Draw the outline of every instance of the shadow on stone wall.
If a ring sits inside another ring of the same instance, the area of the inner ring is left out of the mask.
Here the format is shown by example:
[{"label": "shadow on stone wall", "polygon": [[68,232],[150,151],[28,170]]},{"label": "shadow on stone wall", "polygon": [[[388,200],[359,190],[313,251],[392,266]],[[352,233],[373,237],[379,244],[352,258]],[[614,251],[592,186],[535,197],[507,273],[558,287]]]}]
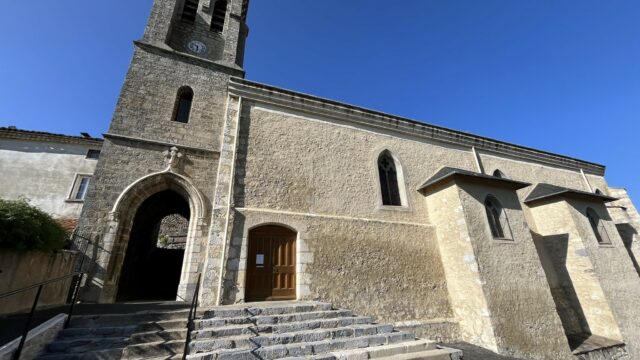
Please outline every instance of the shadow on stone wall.
[{"label": "shadow on stone wall", "polygon": [[622,239],[629,256],[633,264],[635,269],[640,277],[640,265],[638,262],[638,260],[632,250],[633,242],[634,238],[638,238],[638,234],[635,228],[631,224],[628,223],[616,224],[617,229]]},{"label": "shadow on stone wall", "polygon": [[552,296],[556,306],[556,310],[560,318],[571,349],[574,349],[591,336],[591,332],[585,315],[566,265],[567,263],[569,235],[564,234],[545,236],[532,232],[533,239],[551,290]]}]

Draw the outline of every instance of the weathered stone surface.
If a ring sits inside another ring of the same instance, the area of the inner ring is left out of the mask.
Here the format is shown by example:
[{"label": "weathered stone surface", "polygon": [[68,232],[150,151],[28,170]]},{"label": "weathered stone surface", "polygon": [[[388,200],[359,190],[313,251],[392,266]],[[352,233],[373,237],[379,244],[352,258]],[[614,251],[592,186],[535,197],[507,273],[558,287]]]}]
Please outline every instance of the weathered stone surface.
[{"label": "weathered stone surface", "polygon": [[[214,331],[202,330],[196,331],[197,335],[190,345],[191,350],[189,358],[221,358],[222,354],[231,358],[247,356],[249,352],[262,359],[294,358],[335,359],[344,356],[348,358],[366,358],[378,348],[386,347],[388,355],[405,354],[416,351],[435,351],[436,349],[432,342],[426,341],[415,343],[415,337],[411,334],[394,331],[392,326],[371,324],[371,317],[349,317],[344,319],[362,319],[356,322],[342,327],[340,321],[314,320],[308,318],[323,319],[323,315],[332,317],[342,315],[352,315],[349,310],[331,311],[326,309],[326,304],[307,303],[303,305],[292,307],[290,303],[277,304],[273,303],[247,309],[235,304],[232,309],[221,307],[202,312],[200,324],[212,320],[217,320],[216,315],[238,314],[232,310],[246,310],[258,314],[272,313],[281,315],[258,315],[249,317],[253,335],[232,336],[216,335],[222,328],[218,328]],[[285,325],[290,329],[299,329],[284,333],[276,331],[276,327],[283,328]],[[274,322],[264,322],[266,317],[279,319]],[[294,308],[301,312],[289,312]],[[318,307],[325,310],[318,312]],[[227,327],[234,328],[233,324]]]},{"label": "weathered stone surface", "polygon": [[[295,299],[328,301],[382,321],[412,323],[415,330],[424,333],[444,332],[439,339],[468,341],[503,354],[538,359],[564,359],[572,356],[567,329],[577,322],[572,301],[559,300],[559,294],[575,286],[591,332],[625,341],[632,356],[640,356],[639,306],[640,280],[630,257],[638,242],[609,218],[604,204],[595,204],[613,241],[611,247],[595,244],[583,203],[535,207],[522,204],[530,188],[515,191],[492,185],[492,181],[445,184],[424,194],[416,189],[444,166],[492,174],[498,169],[506,177],[531,184],[546,183],[578,190],[609,192],[603,166],[433,126],[235,78],[244,74],[241,68],[245,29],[242,0],[230,0],[223,33],[211,33],[211,3],[201,1],[193,24],[180,20],[181,10],[176,0],[156,0],[142,42],[138,41],[79,225],[98,245],[91,250],[94,268],[83,299],[114,302],[135,214],[142,201],[155,193],[171,189],[189,200],[191,215],[177,299],[189,300],[201,272],[200,301],[203,306],[242,303],[246,299],[249,270],[249,230],[265,225],[277,225],[295,231]],[[351,330],[335,330],[328,341],[322,331],[371,323],[370,317],[352,317],[350,312],[328,312],[327,304],[280,306],[259,306],[213,309],[197,322],[196,341],[203,341],[209,336],[245,336],[248,324],[255,331],[281,335],[259,341],[273,342],[278,356],[306,356],[318,349],[366,346],[384,341],[401,344],[409,339],[404,334],[353,326],[351,342],[337,341]],[[384,151],[392,155],[401,206],[383,205],[378,158]],[[509,236],[494,240],[484,203],[489,194],[500,200]],[[188,124],[172,122],[178,89],[187,85],[195,92]],[[556,240],[565,233],[570,235],[569,281],[557,282],[550,275],[561,264]],[[180,167],[166,165],[164,152],[175,145],[183,155]],[[204,358],[254,358],[250,351],[198,355]],[[188,49],[191,39],[205,43],[209,47],[199,55]],[[372,356],[367,351],[335,355],[346,358]],[[294,347],[296,339],[315,344],[310,347]],[[544,255],[548,248],[556,255]]]}]

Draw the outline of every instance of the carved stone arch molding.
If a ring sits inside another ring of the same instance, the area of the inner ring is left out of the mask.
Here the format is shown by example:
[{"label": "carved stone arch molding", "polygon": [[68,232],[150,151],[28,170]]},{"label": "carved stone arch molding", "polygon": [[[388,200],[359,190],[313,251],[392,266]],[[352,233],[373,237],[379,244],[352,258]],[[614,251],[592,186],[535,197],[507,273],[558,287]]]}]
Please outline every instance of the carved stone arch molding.
[{"label": "carved stone arch molding", "polygon": [[203,196],[188,177],[173,171],[169,168],[164,171],[147,175],[135,181],[122,192],[116,201],[109,215],[108,227],[104,239],[104,247],[108,254],[98,261],[102,268],[106,270],[103,287],[100,298],[100,302],[115,302],[117,293],[119,279],[126,253],[130,235],[136,213],[141,204],[151,196],[165,190],[172,190],[184,198],[189,204],[190,216],[185,251],[177,296],[177,300],[184,300],[189,301],[197,282],[197,274],[200,270],[204,255],[200,252],[204,247],[208,231],[206,219],[209,215],[209,208]]}]

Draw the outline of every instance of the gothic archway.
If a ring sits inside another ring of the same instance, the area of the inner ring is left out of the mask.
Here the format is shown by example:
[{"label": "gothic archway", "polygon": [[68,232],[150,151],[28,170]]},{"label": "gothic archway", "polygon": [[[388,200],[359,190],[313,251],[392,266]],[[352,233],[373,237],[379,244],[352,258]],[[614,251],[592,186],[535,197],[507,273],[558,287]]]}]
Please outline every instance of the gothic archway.
[{"label": "gothic archway", "polygon": [[[117,200],[110,215],[109,228],[105,237],[105,244],[111,244],[110,256],[103,266],[106,270],[105,279],[101,296],[101,302],[113,302],[119,300],[145,299],[139,295],[133,294],[118,296],[118,292],[127,288],[126,286],[120,287],[122,272],[131,270],[131,262],[125,261],[128,255],[136,257],[135,247],[128,253],[130,240],[141,241],[148,245],[153,241],[144,232],[149,230],[154,231],[160,220],[168,215],[177,214],[189,220],[179,274],[179,283],[175,296],[175,300],[188,300],[196,284],[197,273],[205,255],[200,253],[206,237],[206,225],[205,221],[208,211],[202,196],[189,179],[182,175],[168,171],[144,176],[126,188]],[[132,279],[125,274],[124,281],[136,282],[140,279]],[[179,261],[174,258],[170,261],[175,264]],[[164,206],[157,207],[164,202]]]}]

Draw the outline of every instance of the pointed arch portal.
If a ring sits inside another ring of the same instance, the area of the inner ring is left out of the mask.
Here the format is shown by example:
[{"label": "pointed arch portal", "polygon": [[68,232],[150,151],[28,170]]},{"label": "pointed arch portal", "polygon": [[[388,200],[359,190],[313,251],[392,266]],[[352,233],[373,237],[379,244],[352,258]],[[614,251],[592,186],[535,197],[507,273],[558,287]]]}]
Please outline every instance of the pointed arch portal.
[{"label": "pointed arch portal", "polygon": [[[189,300],[188,296],[195,285],[198,268],[202,256],[197,252],[206,235],[205,217],[208,211],[202,196],[188,178],[174,172],[166,171],[143,177],[126,188],[117,200],[112,210],[110,223],[106,241],[112,243],[112,250],[106,268],[106,278],[101,297],[102,302],[149,300]],[[161,238],[160,229],[164,219],[177,216],[188,220],[188,226],[181,225],[185,234],[173,238],[179,238],[181,243],[169,243]]]}]

